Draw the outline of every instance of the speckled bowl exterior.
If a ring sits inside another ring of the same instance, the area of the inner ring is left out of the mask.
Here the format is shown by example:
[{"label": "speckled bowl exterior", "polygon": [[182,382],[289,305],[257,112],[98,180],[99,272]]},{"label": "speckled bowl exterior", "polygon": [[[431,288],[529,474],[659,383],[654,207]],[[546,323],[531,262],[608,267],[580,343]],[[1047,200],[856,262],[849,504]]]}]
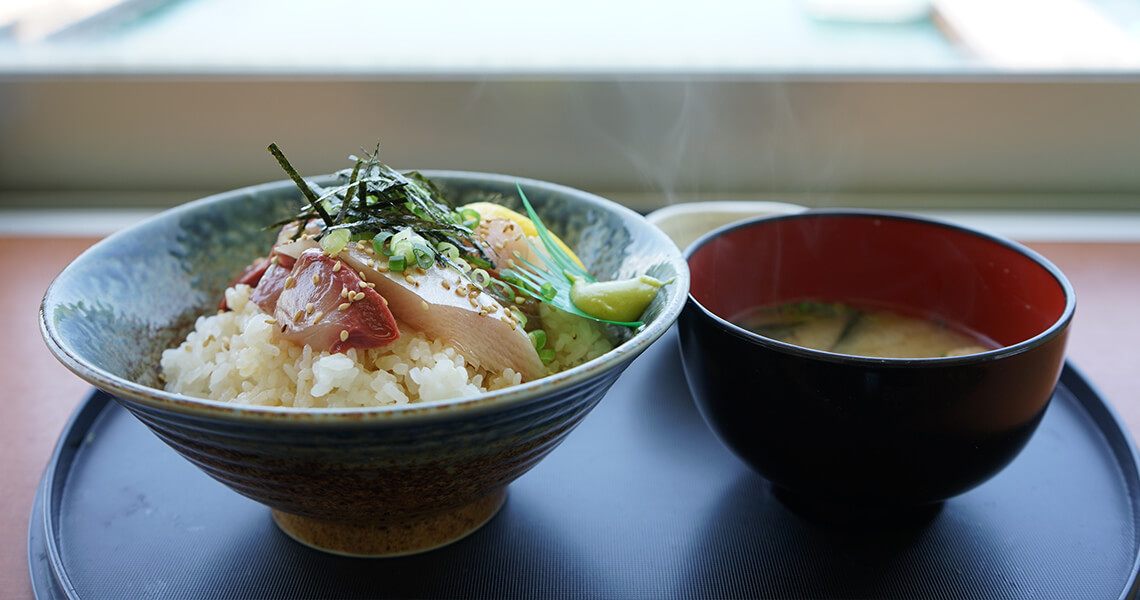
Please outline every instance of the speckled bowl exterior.
[{"label": "speckled bowl exterior", "polygon": [[684,305],[689,282],[686,263],[670,239],[635,212],[591,194],[549,183],[490,174],[425,171],[457,206],[478,200],[496,200],[510,205],[519,184],[548,226],[573,246],[587,267],[601,278],[621,278],[644,272],[672,282],[663,288],[644,316],[646,325],[603,356],[570,370],[505,390],[452,400],[372,409],[294,409],[240,406],[164,392],[159,381],[161,351],[179,344],[199,316],[214,312],[222,291],[242,267],[269,250],[276,233],[263,227],[295,213],[302,201],[293,182],[283,181],[231,191],[177,207],[101,241],[69,265],[48,288],[41,307],[41,330],[49,349],[72,372],[112,395],[165,442],[212,477],[270,508],[284,530],[302,542],[331,551],[359,555],[389,555],[421,551],[458,539],[492,517],[505,497],[506,486],[548,454],[594,407],[629,364],[672,325]]}]

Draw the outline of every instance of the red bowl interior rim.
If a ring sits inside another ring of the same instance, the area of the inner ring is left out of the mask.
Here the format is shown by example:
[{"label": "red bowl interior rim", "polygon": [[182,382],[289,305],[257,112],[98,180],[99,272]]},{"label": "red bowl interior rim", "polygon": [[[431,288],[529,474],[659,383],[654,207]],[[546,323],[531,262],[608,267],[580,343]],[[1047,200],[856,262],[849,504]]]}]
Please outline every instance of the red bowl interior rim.
[{"label": "red bowl interior rim", "polygon": [[810,300],[884,306],[952,322],[996,341],[1001,347],[990,352],[970,356],[926,359],[864,359],[877,361],[969,360],[1008,355],[1042,343],[1067,327],[1076,306],[1072,285],[1058,268],[1034,251],[1012,241],[947,222],[899,213],[857,210],[814,210],[801,213],[756,218],[726,226],[704,235],[685,251],[691,274],[689,302],[733,332],[792,352],[860,358],[801,348],[759,336],[734,324],[732,319],[755,307],[804,300]]}]

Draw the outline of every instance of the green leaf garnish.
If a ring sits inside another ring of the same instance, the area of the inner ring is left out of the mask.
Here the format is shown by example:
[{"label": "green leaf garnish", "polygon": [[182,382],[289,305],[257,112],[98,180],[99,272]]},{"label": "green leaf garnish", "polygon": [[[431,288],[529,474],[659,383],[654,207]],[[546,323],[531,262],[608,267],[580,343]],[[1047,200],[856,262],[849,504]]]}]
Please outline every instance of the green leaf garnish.
[{"label": "green leaf garnish", "polygon": [[520,290],[538,299],[564,311],[587,319],[635,328],[643,325],[643,321],[613,321],[597,317],[578,308],[571,299],[570,293],[574,276],[590,282],[598,282],[595,278],[566,253],[553,237],[529,202],[520,185],[516,185],[520,198],[546,252],[538,251],[534,253],[541,258],[542,265],[537,265],[517,255],[516,259],[528,268],[514,268],[502,269],[500,273],[505,281]]}]

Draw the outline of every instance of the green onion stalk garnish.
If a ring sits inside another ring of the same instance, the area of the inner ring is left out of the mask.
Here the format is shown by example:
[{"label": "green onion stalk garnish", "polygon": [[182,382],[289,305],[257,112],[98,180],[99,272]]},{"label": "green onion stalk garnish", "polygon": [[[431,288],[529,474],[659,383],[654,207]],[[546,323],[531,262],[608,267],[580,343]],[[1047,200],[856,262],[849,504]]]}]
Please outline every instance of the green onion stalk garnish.
[{"label": "green onion stalk garnish", "polygon": [[556,241],[533,208],[520,186],[516,186],[521,200],[545,250],[536,252],[543,264],[537,265],[516,254],[516,259],[526,265],[529,269],[513,268],[500,270],[500,276],[517,289],[566,312],[585,318],[626,327],[636,328],[645,324],[637,319],[656,294],[657,289],[666,283],[645,275],[625,280],[600,282],[574,260]]}]

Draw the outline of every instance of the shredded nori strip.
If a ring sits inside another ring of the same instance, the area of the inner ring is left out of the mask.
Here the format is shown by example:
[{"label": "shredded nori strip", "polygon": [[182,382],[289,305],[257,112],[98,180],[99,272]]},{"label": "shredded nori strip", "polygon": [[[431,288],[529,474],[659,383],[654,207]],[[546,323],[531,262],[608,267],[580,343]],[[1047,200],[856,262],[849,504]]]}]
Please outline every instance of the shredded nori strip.
[{"label": "shredded nori strip", "polygon": [[[301,175],[295,170],[275,143],[270,143],[268,149],[274,156],[283,169],[296,184],[301,191],[309,201],[309,206],[316,211],[326,226],[332,225],[333,221],[322,206],[319,198],[312,188],[313,185],[305,181]],[[282,226],[292,220],[276,224]]]},{"label": "shredded nori strip", "polygon": [[[361,158],[352,155],[353,167],[336,172],[341,184],[327,188],[323,188],[304,179],[289,162],[275,143],[267,148],[305,196],[307,203],[294,217],[276,223],[271,227],[279,227],[295,222],[302,224],[319,221],[321,230],[315,235],[317,239],[334,230],[347,229],[355,239],[370,239],[384,232],[392,234],[409,227],[435,247],[444,242],[454,244],[470,262],[486,264],[488,254],[482,243],[463,222],[462,218],[433,182],[418,172],[400,173],[378,160],[379,148]],[[435,260],[443,266],[455,266],[444,254],[435,252]],[[299,237],[304,229],[303,225],[294,236]]]}]

